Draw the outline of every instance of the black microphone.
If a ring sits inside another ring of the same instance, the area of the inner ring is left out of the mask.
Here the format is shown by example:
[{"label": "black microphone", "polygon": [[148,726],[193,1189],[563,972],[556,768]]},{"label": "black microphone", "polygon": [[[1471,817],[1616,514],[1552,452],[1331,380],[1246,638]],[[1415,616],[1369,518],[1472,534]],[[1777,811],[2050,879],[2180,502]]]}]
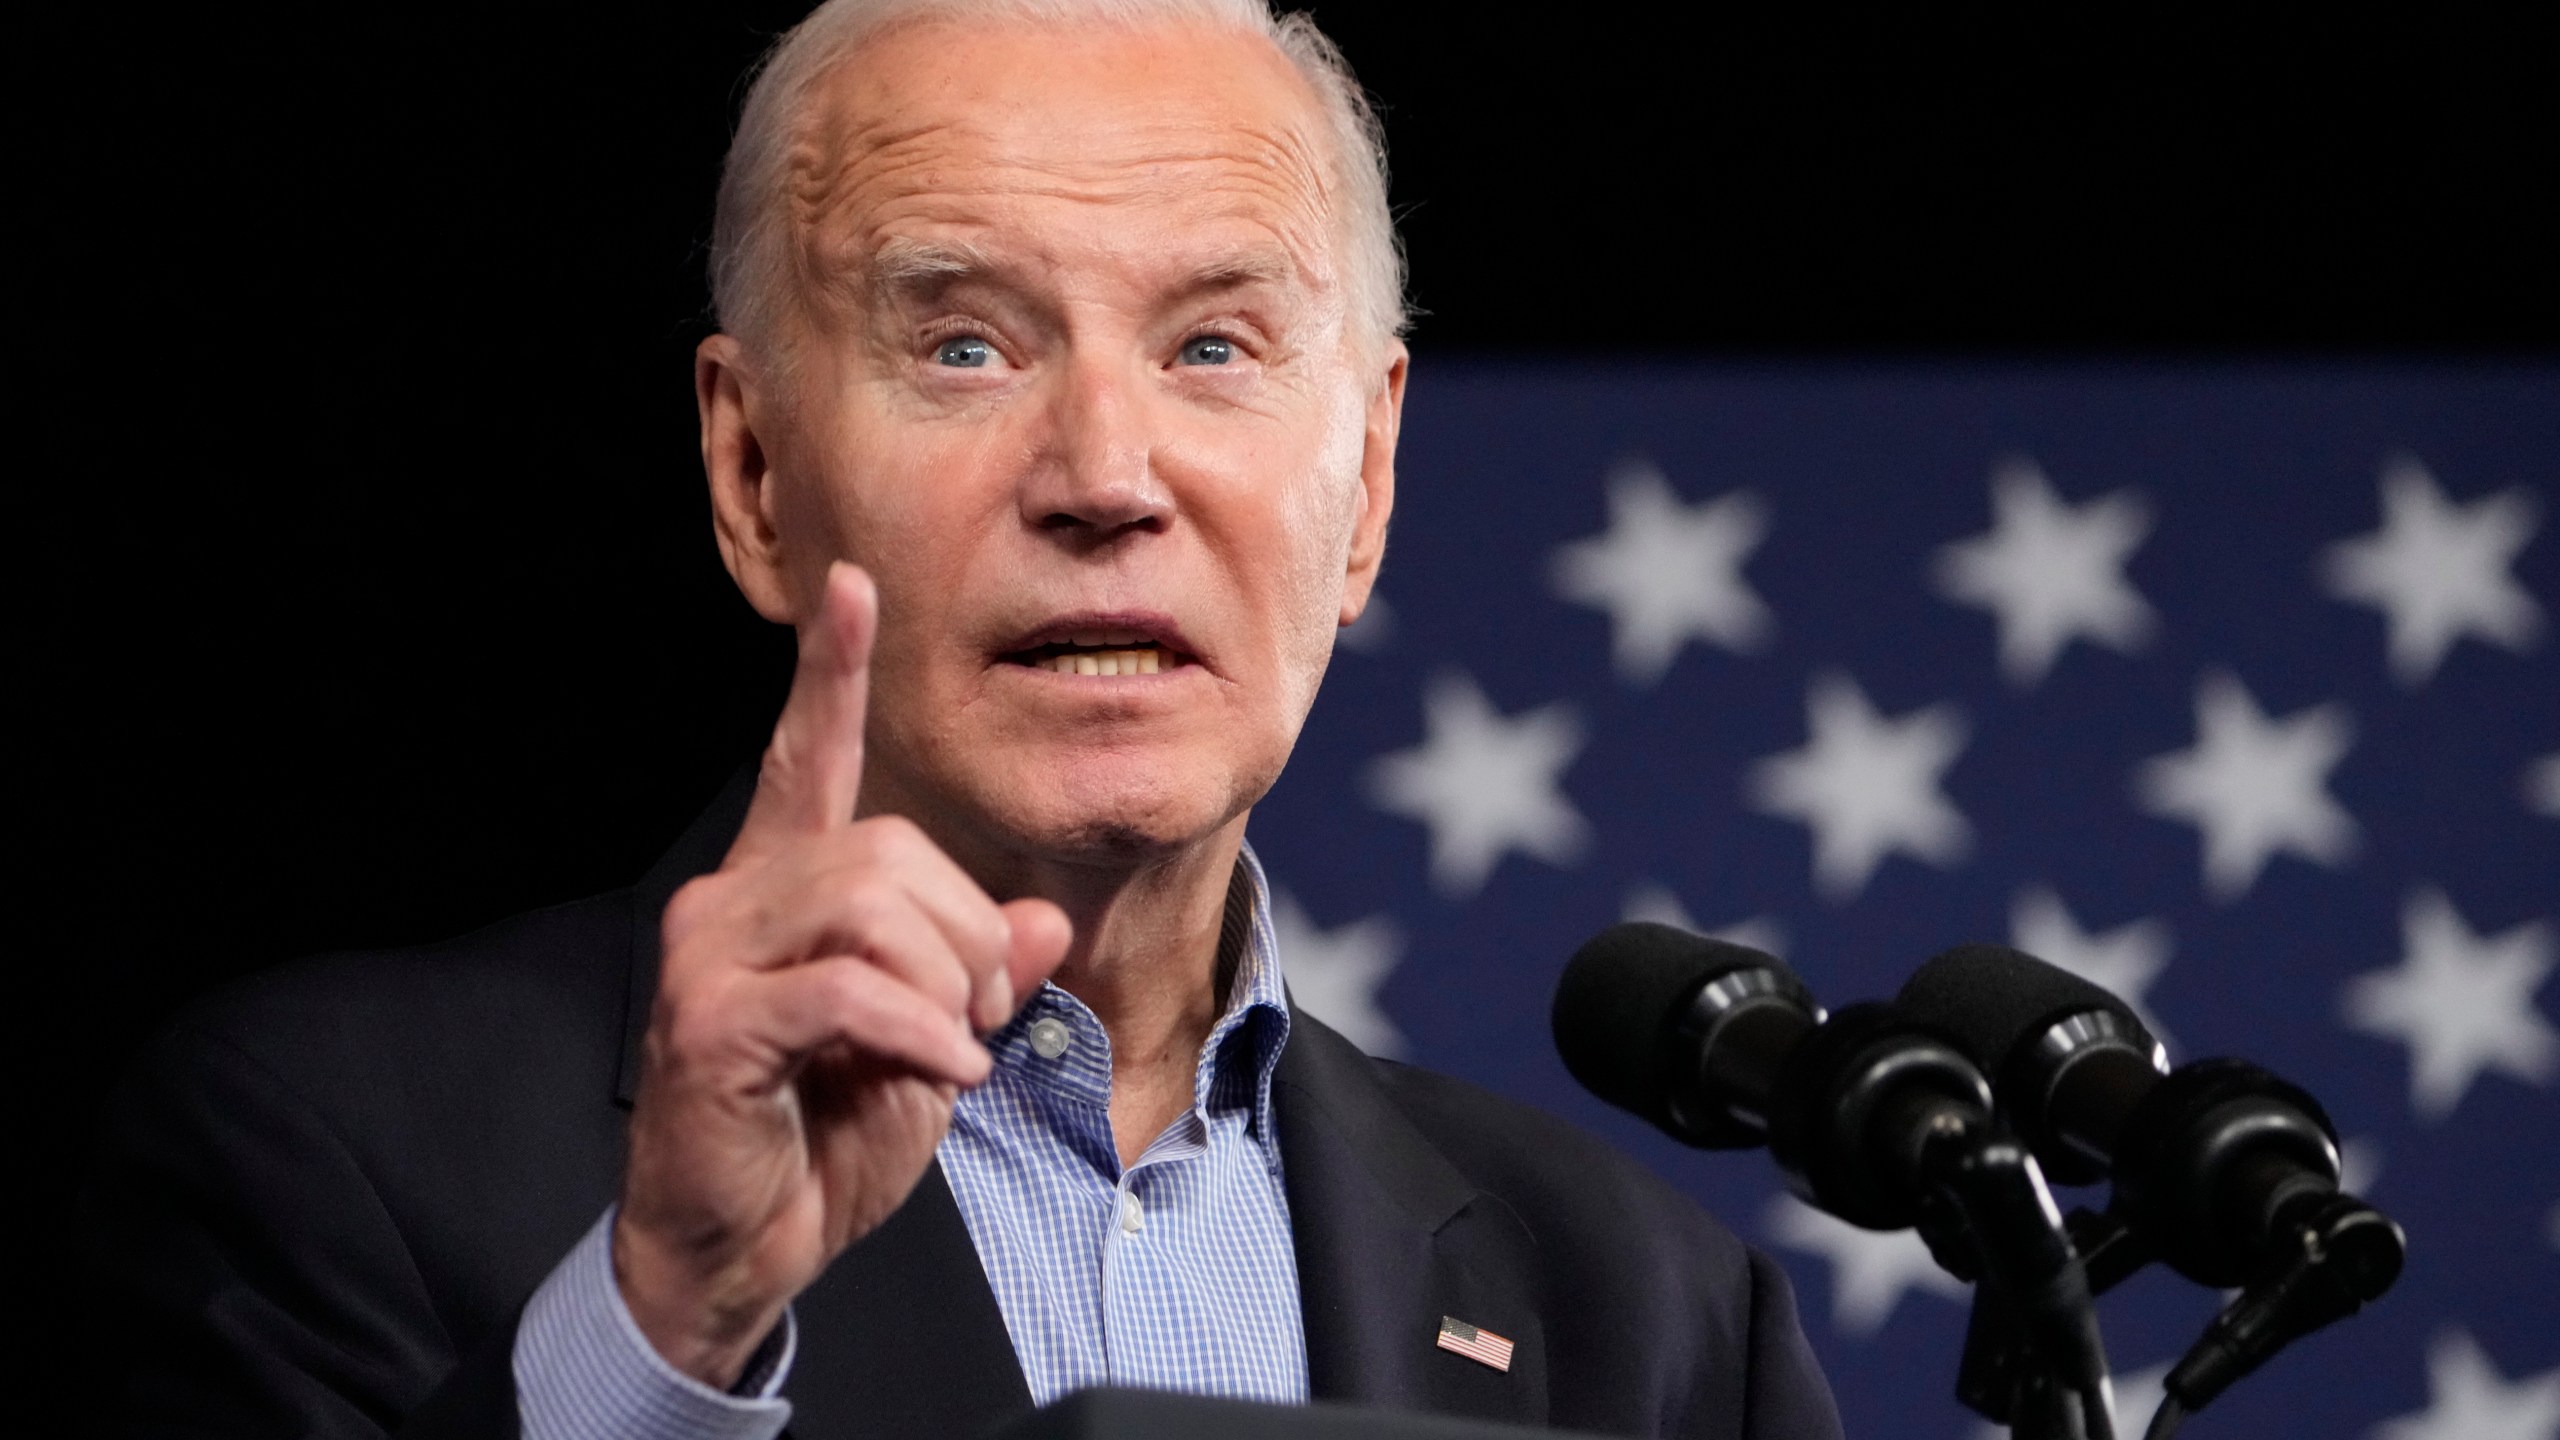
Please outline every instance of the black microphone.
[{"label": "black microphone", "polygon": [[1804,985],[1779,959],[1760,951],[1647,921],[1614,925],[1579,948],[1560,979],[1550,1014],[1555,1044],[1572,1077],[1598,1097],[1649,1121],[1683,1143],[1704,1148],[1749,1148],[1765,1143],[1775,1079],[1789,1055],[1825,1018]]},{"label": "black microphone", "polygon": [[[1988,1133],[1993,1093],[1978,1067],[1955,1046],[1885,1004],[1862,1004],[1827,1017],[1784,963],[1763,952],[1651,922],[1626,922],[1603,931],[1576,951],[1560,980],[1550,1016],[1557,1047],[1570,1073],[1596,1096],[1640,1116],[1684,1143],[1713,1149],[1768,1145],[1798,1195],[1864,1228],[1888,1230],[1915,1225],[1930,1184],[1921,1173],[1921,1149],[1948,1126]],[[1959,1256],[1942,1257],[1965,1279],[1975,1278]]]},{"label": "black microphone", "polygon": [[[1909,1016],[1951,1037],[1988,1072],[2005,1115],[2054,1177],[2075,1184],[2113,1176],[2116,1211],[2174,1267],[2197,1282],[2222,1289],[2251,1283],[2295,1250],[2293,1218],[2320,1210],[2339,1187],[2335,1126],[2312,1095],[2253,1064],[2235,1059],[2203,1060],[2168,1071],[2160,1047],[2125,1003],[2103,989],[2016,949],[1976,944],[1949,951],[1929,961],[1905,984],[1897,1002]],[[2349,1225],[2338,1237],[2352,1252],[2341,1260],[2376,1296],[2397,1277],[2401,1248],[2396,1229],[2385,1222],[2363,1230]]]},{"label": "black microphone", "polygon": [[[2312,1095],[2257,1066],[2237,1059],[2207,1059],[2168,1070],[2159,1044],[2118,997],[2043,961],[2006,947],[1975,945],[1946,952],[1924,965],[1903,988],[1898,1003],[1910,1016],[1952,1037],[1991,1075],[2002,1112],[2056,1177],[2083,1183],[2112,1175],[2111,1226],[2120,1226],[2190,1279],[2217,1288],[2247,1286],[2173,1370],[2153,1433],[2161,1436],[2293,1340],[2357,1311],[2395,1283],[2405,1258],[2405,1237],[2395,1221],[2341,1189],[2334,1124]],[[2142,1263],[2138,1247],[2132,1259],[2090,1263],[2099,1290]]]},{"label": "black microphone", "polygon": [[1630,921],[1604,931],[1576,951],[1559,983],[1550,1018],[1559,1053],[1575,1078],[1593,1093],[1689,1144],[1715,1149],[1767,1144],[1797,1195],[1836,1216],[1871,1230],[1917,1226],[1939,1263],[1966,1280],[1979,1280],[2027,1318],[2018,1362],[2003,1372],[1999,1392],[1967,1400],[2004,1422],[2016,1407],[2036,1407],[2046,1418],[2024,1433],[2112,1436],[2106,1366],[2085,1280],[2031,1153],[1993,1123],[1991,1089],[1978,1066],[1953,1044],[1892,1005],[1855,1005],[1827,1018],[1786,965],[1765,953],[1657,924]]},{"label": "black microphone", "polygon": [[1567,1069],[1594,1095],[1648,1120],[1681,1142],[1710,1149],[1769,1146],[1797,1192],[1810,1202],[1867,1229],[1897,1229],[1917,1224],[1917,1204],[1926,1191],[1919,1154],[1943,1114],[1979,1127],[1990,1119],[1991,1091],[1975,1065],[1944,1040],[1909,1026],[1889,1006],[1861,1005],[1827,1017],[1784,963],[1763,952],[1648,921],[1613,925],[1577,950],[1560,979],[1551,1014],[1554,1037]]}]

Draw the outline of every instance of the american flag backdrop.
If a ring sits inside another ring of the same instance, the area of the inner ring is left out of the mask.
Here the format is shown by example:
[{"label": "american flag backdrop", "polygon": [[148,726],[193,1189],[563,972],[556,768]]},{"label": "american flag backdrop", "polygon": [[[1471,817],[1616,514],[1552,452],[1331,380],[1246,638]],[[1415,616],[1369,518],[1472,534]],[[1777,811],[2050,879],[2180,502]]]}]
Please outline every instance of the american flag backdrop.
[{"label": "american flag backdrop", "polygon": [[[2174,1059],[2241,1054],[2311,1089],[2340,1124],[2352,1185],[2408,1228],[2409,1269],[2379,1306],[2296,1345],[2187,1425],[2186,1435],[2552,1440],[2560,1424],[2560,734],[2560,369],[2529,366],[1727,367],[1451,364],[1424,357],[1414,371],[1382,604],[1348,636],[1287,776],[1253,819],[1298,1000],[1370,1048],[1464,1076],[1604,1132],[1786,1263],[1854,1436],[1971,1437],[1986,1429],[1951,1399],[1967,1298],[1910,1236],[1855,1232],[1789,1200],[1766,1153],[1689,1152],[1580,1093],[1554,1056],[1545,1016],[1554,976],[1578,943],[1620,917],[1667,918],[1778,950],[1829,1006],[1889,996],[1924,958],[1965,940],[2008,941],[2109,986],[2154,1016]],[[2138,1435],[2161,1376],[2223,1299],[2156,1268],[2100,1302],[2127,1423]],[[2102,1206],[2101,1187],[2056,1198]]]}]

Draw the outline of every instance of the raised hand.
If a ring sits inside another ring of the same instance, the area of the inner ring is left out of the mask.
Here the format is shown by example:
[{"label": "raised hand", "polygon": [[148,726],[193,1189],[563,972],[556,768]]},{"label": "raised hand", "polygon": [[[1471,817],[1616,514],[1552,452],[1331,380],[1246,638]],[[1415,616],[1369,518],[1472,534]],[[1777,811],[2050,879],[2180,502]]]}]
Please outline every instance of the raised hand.
[{"label": "raised hand", "polygon": [[792,1297],[906,1200],[947,1129],[956,1094],[984,1079],[992,1062],[976,1036],[998,1027],[1065,954],[1070,934],[1065,914],[1043,900],[998,905],[910,821],[890,815],[855,821],[877,592],[863,571],[841,563],[830,569],[817,613],[801,626],[797,670],[744,825],[720,869],[683,887],[666,907],[660,988],[651,1020],[613,1249],[618,1286],[642,1333],[676,1369],[719,1388],[732,1383]]}]

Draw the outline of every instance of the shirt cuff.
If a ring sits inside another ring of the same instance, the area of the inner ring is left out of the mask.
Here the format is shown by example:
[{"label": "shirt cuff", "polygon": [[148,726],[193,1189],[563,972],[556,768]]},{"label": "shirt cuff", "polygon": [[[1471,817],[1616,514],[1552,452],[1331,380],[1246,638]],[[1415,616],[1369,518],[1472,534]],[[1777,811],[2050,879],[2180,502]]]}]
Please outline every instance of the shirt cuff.
[{"label": "shirt cuff", "polygon": [[511,1361],[524,1440],[773,1440],[790,1420],[791,1402],[778,1396],[796,1351],[796,1324],[788,1309],[774,1335],[758,1348],[735,1392],[719,1391],[670,1367],[640,1331],[624,1303],[612,1271],[611,1240],[615,1211],[609,1209],[536,1290],[521,1318]]}]

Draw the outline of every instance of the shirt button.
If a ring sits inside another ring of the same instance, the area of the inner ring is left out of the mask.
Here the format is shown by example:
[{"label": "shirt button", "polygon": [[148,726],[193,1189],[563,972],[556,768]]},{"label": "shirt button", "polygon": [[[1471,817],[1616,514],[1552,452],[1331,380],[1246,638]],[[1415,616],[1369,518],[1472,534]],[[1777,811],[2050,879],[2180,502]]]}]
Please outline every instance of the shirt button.
[{"label": "shirt button", "polygon": [[1045,1017],[1033,1023],[1028,1032],[1031,1047],[1041,1058],[1054,1060],[1063,1055],[1070,1047],[1073,1033],[1065,1023],[1055,1017]]},{"label": "shirt button", "polygon": [[1137,1197],[1132,1194],[1123,1194],[1121,1204],[1119,1221],[1122,1232],[1133,1235],[1142,1231],[1144,1223],[1143,1209]]}]

